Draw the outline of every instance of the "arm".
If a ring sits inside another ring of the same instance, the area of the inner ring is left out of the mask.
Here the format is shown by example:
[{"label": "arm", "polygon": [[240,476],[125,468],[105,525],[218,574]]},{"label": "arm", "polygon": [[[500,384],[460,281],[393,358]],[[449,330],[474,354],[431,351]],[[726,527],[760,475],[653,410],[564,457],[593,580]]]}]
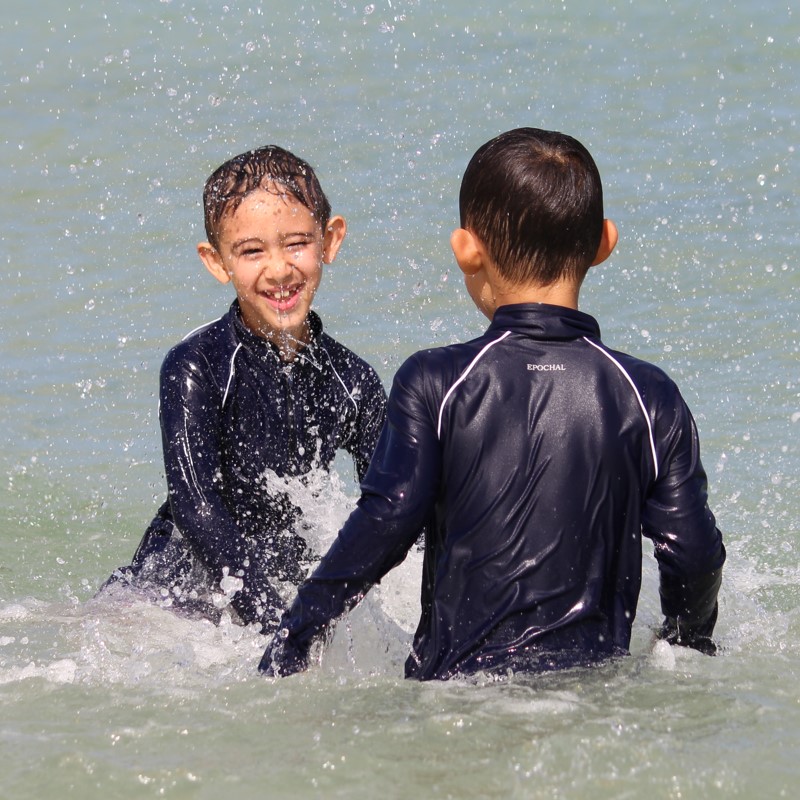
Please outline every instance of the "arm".
[{"label": "arm", "polygon": [[654,541],[656,559],[659,565],[661,605],[665,618],[659,635],[671,643],[692,647],[712,655],[716,650],[711,638],[717,617],[717,600],[725,554],[722,537],[707,503],[707,478],[700,459],[697,430],[689,410],[673,383],[671,392],[659,413],[656,427],[657,443],[667,445],[660,462],[660,474],[647,500],[643,520],[643,533]]},{"label": "arm", "polygon": [[362,494],[359,502],[315,572],[300,586],[295,602],[282,619],[279,632],[264,653],[259,669],[269,675],[287,675],[307,668],[309,651],[314,641],[324,637],[335,619],[358,602],[366,591],[392,568],[403,560],[433,508],[437,492],[441,457],[433,421],[418,390],[419,382],[413,364],[407,362],[396,377],[389,401],[388,416],[368,471],[362,483]]},{"label": "arm", "polygon": [[245,623],[260,621],[264,632],[274,628],[283,603],[264,575],[249,566],[259,563],[252,546],[239,529],[222,497],[221,466],[221,395],[202,356],[184,348],[169,353],[161,369],[160,412],[164,458],[171,510],[177,527],[217,582],[226,574],[243,579],[244,586],[232,596],[231,603]]},{"label": "arm", "polygon": [[364,479],[386,419],[386,393],[378,376],[372,368],[365,364],[363,377],[360,383],[360,398],[358,404],[358,413],[354,428],[354,435],[345,448],[352,455],[359,481]]}]

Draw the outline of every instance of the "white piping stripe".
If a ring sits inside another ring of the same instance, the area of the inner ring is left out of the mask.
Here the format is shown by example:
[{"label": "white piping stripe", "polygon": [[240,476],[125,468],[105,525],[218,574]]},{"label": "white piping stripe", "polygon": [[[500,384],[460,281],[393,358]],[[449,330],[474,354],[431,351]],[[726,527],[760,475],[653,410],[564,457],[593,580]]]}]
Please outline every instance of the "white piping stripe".
[{"label": "white piping stripe", "polygon": [[639,405],[647,425],[651,452],[655,471],[655,477],[657,478],[659,474],[657,456],[652,425],[640,394],[631,377],[619,362],[605,349],[589,339],[583,336],[584,341],[589,344],[600,352],[616,366],[624,376],[633,389]]},{"label": "white piping stripe", "polygon": [[437,428],[437,438],[441,438],[441,430],[444,407],[450,396],[460,383],[464,381],[472,369],[488,350],[510,335],[512,331],[506,331],[503,335],[489,343],[479,352],[454,384],[453,384],[445,395],[440,406]]},{"label": "white piping stripe", "polygon": [[225,406],[226,402],[235,370],[235,358],[242,345],[241,341],[236,347],[232,355],[230,360],[229,375],[221,405],[223,409]]},{"label": "white piping stripe", "polygon": [[351,392],[335,368],[329,353],[325,347],[320,347],[326,354],[328,358],[329,364],[335,375],[345,390],[349,399],[353,404],[357,414],[358,412],[358,405],[352,396]]},{"label": "white piping stripe", "polygon": [[[197,475],[192,457],[191,450],[186,453],[186,467],[188,467],[189,475],[187,476],[185,468],[182,468],[184,479],[187,483],[191,482],[195,489],[202,499],[203,503],[207,502],[206,497],[201,486],[198,482]],[[189,441],[187,418],[187,414],[184,412],[184,441]]]},{"label": "white piping stripe", "polygon": [[[322,371],[322,365],[317,359],[313,357],[313,351],[317,349],[312,343],[295,353],[295,359],[311,365],[319,371]],[[318,345],[319,349],[326,353],[330,364],[330,356],[322,345]],[[272,352],[276,355],[276,358],[281,359],[273,348],[271,348]]]},{"label": "white piping stripe", "polygon": [[185,335],[181,340],[184,341],[200,331],[214,324],[219,321],[222,317],[216,319],[198,326]]}]

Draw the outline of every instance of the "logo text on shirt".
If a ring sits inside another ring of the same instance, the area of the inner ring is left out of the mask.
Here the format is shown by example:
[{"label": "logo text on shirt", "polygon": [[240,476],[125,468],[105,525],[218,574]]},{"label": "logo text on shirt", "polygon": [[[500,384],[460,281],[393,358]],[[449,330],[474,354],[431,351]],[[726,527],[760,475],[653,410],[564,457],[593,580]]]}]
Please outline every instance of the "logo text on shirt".
[{"label": "logo text on shirt", "polygon": [[527,371],[565,371],[565,365],[561,364],[537,364],[527,363]]}]

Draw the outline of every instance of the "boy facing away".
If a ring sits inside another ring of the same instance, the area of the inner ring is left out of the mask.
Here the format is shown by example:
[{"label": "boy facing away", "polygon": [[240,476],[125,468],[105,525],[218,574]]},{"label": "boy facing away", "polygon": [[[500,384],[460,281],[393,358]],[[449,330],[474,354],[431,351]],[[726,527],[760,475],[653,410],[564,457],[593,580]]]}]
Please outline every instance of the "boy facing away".
[{"label": "boy facing away", "polygon": [[574,138],[558,133],[526,128],[504,133],[478,149],[465,172],[460,193],[461,227],[452,234],[451,244],[472,300],[492,322],[485,334],[474,341],[416,353],[397,371],[389,399],[388,420],[363,483],[360,501],[315,572],[303,584],[262,659],[260,670],[282,676],[308,667],[310,644],[322,637],[335,619],[405,556],[423,525],[426,529],[421,614],[405,676],[434,680],[478,672],[532,671],[587,664],[628,651],[641,583],[642,534],[653,540],[660,573],[661,606],[666,618],[660,636],[710,653],[725,550],[709,506],[694,421],[675,384],[659,368],[604,346],[595,319],[577,310],[579,289],[589,267],[608,258],[617,241],[617,227],[603,217],[601,177],[588,151]]},{"label": "boy facing away", "polygon": [[207,241],[197,245],[201,260],[217,281],[233,284],[237,297],[225,316],[191,333],[165,356],[160,375],[160,416],[168,498],[147,530],[130,566],[115,572],[106,584],[131,584],[165,605],[214,619],[227,598],[244,623],[259,623],[263,632],[273,631],[289,597],[306,573],[312,557],[301,534],[298,511],[272,479],[304,475],[314,468],[329,468],[339,447],[352,454],[359,478],[363,477],[385,419],[386,394],[375,371],[364,361],[323,332],[321,320],[310,308],[325,265],[334,261],[346,232],[345,219],[335,216],[312,168],[306,162],[280,147],[268,146],[243,153],[220,166],[207,180],[203,196]]}]

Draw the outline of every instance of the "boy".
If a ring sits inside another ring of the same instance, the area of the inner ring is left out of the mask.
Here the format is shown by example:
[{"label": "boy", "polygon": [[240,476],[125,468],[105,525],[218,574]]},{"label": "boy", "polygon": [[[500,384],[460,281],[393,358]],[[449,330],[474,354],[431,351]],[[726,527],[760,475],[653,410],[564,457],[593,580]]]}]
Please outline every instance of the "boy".
[{"label": "boy", "polygon": [[307,667],[310,647],[337,617],[404,557],[421,527],[426,526],[421,618],[406,665],[407,678],[438,679],[478,672],[533,671],[593,663],[627,651],[640,588],[642,533],[653,540],[660,571],[662,609],[666,616],[662,637],[710,652],[725,549],[708,505],[694,422],[675,385],[659,368],[603,346],[595,319],[577,310],[579,288],[589,267],[607,259],[617,242],[617,227],[603,217],[601,180],[591,156],[579,142],[563,134],[527,128],[501,134],[478,150],[464,174],[460,196],[461,227],[452,234],[451,244],[472,300],[492,322],[486,333],[475,341],[416,353],[399,369],[390,394],[387,423],[363,483],[360,502],[312,576],[304,581],[259,667],[269,675],[286,675]]},{"label": "boy", "polygon": [[227,596],[244,624],[258,623],[263,633],[274,629],[285,604],[283,598],[305,575],[311,555],[297,530],[298,510],[268,479],[271,473],[280,478],[302,475],[314,468],[329,467],[339,447],[353,455],[359,479],[364,475],[385,418],[385,393],[376,372],[364,361],[323,332],[321,320],[310,308],[322,275],[322,265],[333,263],[347,230],[344,218],[335,216],[311,166],[280,147],[268,146],[241,154],[219,167],[207,180],[203,196],[207,241],[197,245],[201,260],[217,281],[234,284],[236,299],[225,316],[193,332],[167,354],[160,376],[160,418],[169,497],[144,535],[130,567],[117,571],[108,583],[126,582],[153,594],[163,604],[214,619]]}]

